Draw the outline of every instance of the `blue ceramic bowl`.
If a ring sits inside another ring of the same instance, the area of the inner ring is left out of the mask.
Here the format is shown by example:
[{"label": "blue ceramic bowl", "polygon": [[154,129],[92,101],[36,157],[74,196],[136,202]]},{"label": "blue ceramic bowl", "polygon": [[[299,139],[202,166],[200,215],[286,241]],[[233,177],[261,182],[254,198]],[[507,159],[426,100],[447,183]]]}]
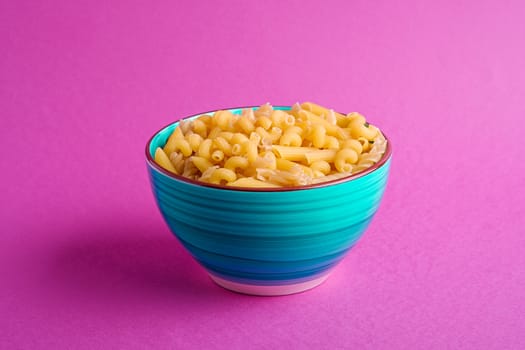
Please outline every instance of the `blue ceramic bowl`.
[{"label": "blue ceramic bowl", "polygon": [[[370,223],[379,206],[387,181],[391,159],[390,141],[382,159],[366,171],[335,181],[301,187],[269,189],[237,188],[201,183],[167,172],[153,161],[155,149],[164,145],[179,122],[176,122],[161,129],[150,139],[146,147],[147,166],[154,195],[161,213],[171,230],[187,250],[206,270],[216,283],[228,289],[246,294],[267,295],[282,295],[300,292],[315,287],[324,281],[332,270],[356,243]],[[229,109],[235,114],[240,114],[242,108]],[[273,107],[277,109],[287,110],[291,107]]]}]

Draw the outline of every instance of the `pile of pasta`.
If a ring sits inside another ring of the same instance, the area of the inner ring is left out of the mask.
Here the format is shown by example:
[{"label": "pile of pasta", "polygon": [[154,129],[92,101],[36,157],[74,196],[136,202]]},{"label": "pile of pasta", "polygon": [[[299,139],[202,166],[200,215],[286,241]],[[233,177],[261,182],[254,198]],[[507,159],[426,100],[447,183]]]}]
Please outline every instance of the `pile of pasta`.
[{"label": "pile of pasta", "polygon": [[156,163],[166,170],[190,179],[213,184],[241,187],[274,187],[311,185],[344,177],[363,171],[380,160],[386,149],[386,139],[378,128],[368,123],[363,115],[355,112],[344,115],[314,103],[308,102],[302,104],[297,103],[289,110],[275,109],[268,103],[255,109],[247,108],[237,115],[221,109],[210,115],[202,115],[193,119],[180,121],[162,149],[157,147],[154,158]]}]

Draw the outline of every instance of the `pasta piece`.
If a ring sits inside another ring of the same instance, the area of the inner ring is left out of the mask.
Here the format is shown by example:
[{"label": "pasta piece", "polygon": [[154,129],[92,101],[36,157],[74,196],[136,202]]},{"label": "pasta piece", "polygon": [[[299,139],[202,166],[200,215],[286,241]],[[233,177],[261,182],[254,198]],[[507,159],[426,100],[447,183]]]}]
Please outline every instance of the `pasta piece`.
[{"label": "pasta piece", "polygon": [[219,127],[222,131],[231,131],[233,128],[233,123],[234,115],[229,111],[225,111],[222,110],[215,112],[213,117],[212,120],[213,120],[215,125]]},{"label": "pasta piece", "polygon": [[310,111],[315,114],[319,116],[328,116],[329,114],[333,114],[335,118],[335,123],[341,127],[345,127],[348,121],[348,119],[345,115],[335,112],[332,110],[321,106],[311,102],[306,102],[301,104],[301,108]]},{"label": "pasta piece", "polygon": [[333,162],[334,159],[337,153],[337,150],[332,149],[322,150],[317,150],[316,148],[316,150],[305,153],[304,156],[305,159],[308,164],[311,164],[317,161],[321,161]]},{"label": "pasta piece", "polygon": [[250,177],[244,177],[228,183],[227,186],[240,187],[266,188],[274,188],[283,187],[276,184],[271,183],[255,179],[256,178]]},{"label": "pasta piece", "polygon": [[272,139],[270,133],[262,127],[260,126],[259,126],[255,128],[255,132],[262,138],[260,139]]},{"label": "pasta piece", "polygon": [[192,152],[197,152],[203,140],[203,138],[200,134],[196,133],[193,133],[186,136],[186,139],[189,144],[190,148],[191,148]]},{"label": "pasta piece", "polygon": [[182,173],[182,176],[192,179],[196,179],[198,176],[199,171],[198,169],[189,158],[188,158],[184,160],[184,165]]},{"label": "pasta piece", "polygon": [[234,133],[230,141],[232,145],[239,144],[241,144],[249,140],[249,137],[244,134],[237,132],[238,133]]},{"label": "pasta piece", "polygon": [[176,169],[175,168],[166,154],[161,147],[157,147],[154,158],[156,163],[166,170],[171,171],[169,172],[177,173]]},{"label": "pasta piece", "polygon": [[234,171],[247,169],[246,168],[249,166],[249,162],[247,158],[239,156],[233,156],[226,160],[226,161],[224,165],[224,168],[229,169]]},{"label": "pasta piece", "polygon": [[272,142],[278,142],[278,141],[282,134],[282,129],[278,127],[272,127],[271,130],[270,134],[270,138]]},{"label": "pasta piece", "polygon": [[220,126],[215,126],[209,131],[208,138],[209,139],[214,139],[220,135],[223,131]]},{"label": "pasta piece", "polygon": [[314,172],[316,171],[320,171],[323,175],[327,175],[331,170],[331,167],[329,162],[323,160],[319,160],[314,162],[313,161],[310,165],[310,167]]},{"label": "pasta piece", "polygon": [[203,138],[205,138],[207,137],[208,127],[207,125],[202,119],[198,118],[192,122],[192,129],[195,133],[199,135]]},{"label": "pasta piece", "polygon": [[291,133],[297,134],[301,136],[303,136],[305,133],[305,129],[301,126],[303,125],[291,125],[293,126],[289,126],[284,130],[284,134]]},{"label": "pasta piece", "polygon": [[209,182],[216,184],[220,184],[223,185],[227,183],[235,181],[237,178],[237,176],[235,172],[229,169],[221,168],[219,168],[214,170],[212,174],[210,175]]},{"label": "pasta piece", "polygon": [[250,142],[248,141],[250,140],[243,142],[243,144],[236,143],[232,145],[232,151],[231,149],[232,155],[233,156],[238,156],[242,155],[246,153],[244,149],[245,149],[244,145],[245,145]]},{"label": "pasta piece", "polygon": [[288,146],[299,147],[301,146],[303,141],[300,135],[296,133],[290,132],[286,132],[285,134],[280,137],[280,139],[279,144],[283,146]]},{"label": "pasta piece", "polygon": [[253,167],[257,168],[276,169],[277,167],[276,158],[274,153],[270,152],[265,152],[256,158],[253,163]]},{"label": "pasta piece", "polygon": [[196,120],[202,121],[206,126],[207,128],[211,128],[212,126],[212,116],[208,115],[200,115]]},{"label": "pasta piece", "polygon": [[182,134],[184,134],[188,133],[191,129],[192,125],[191,121],[186,120],[182,120],[179,122],[179,126],[182,132]]},{"label": "pasta piece", "polygon": [[301,170],[297,172],[295,171],[271,170],[273,169],[256,168],[256,174],[257,174],[256,178],[262,181],[266,181],[275,184],[283,186],[296,186],[305,185],[309,183],[308,179],[305,174]]},{"label": "pasta piece", "polygon": [[235,125],[238,130],[241,131],[246,132],[244,133],[249,134],[254,131],[255,127],[253,122],[247,117],[243,116],[238,119],[236,124]]},{"label": "pasta piece", "polygon": [[168,155],[175,151],[175,144],[176,140],[184,139],[184,135],[180,126],[180,125],[175,128],[174,132],[170,135],[163,149],[166,154]]},{"label": "pasta piece", "polygon": [[179,151],[186,157],[192,156],[191,155],[193,151],[188,141],[183,138],[174,138],[169,146],[169,148],[167,144],[164,150],[166,154],[171,154],[172,152]]},{"label": "pasta piece", "polygon": [[213,140],[213,146],[217,149],[223,152],[224,156],[228,157],[232,155],[232,147],[228,141],[222,137],[220,136],[219,136]]},{"label": "pasta piece", "polygon": [[311,132],[310,139],[311,139],[314,146],[315,147],[319,149],[323,147],[325,143],[326,139],[326,129],[323,125],[317,124],[313,126],[312,134]]},{"label": "pasta piece", "polygon": [[[345,140],[340,146],[341,149],[348,148],[350,148],[354,150],[358,155],[362,153],[363,151],[363,147],[362,143],[357,140],[353,139],[347,139],[349,140]],[[367,143],[368,145],[368,141],[365,139],[364,139]]]},{"label": "pasta piece", "polygon": [[340,144],[337,138],[333,136],[326,136],[325,138],[325,142],[323,146],[323,148],[328,149],[338,149],[340,148]]},{"label": "pasta piece", "polygon": [[253,163],[256,159],[258,155],[258,152],[257,143],[255,140],[251,140],[246,142],[242,145],[245,150],[246,157],[250,163]]},{"label": "pasta piece", "polygon": [[171,162],[175,168],[177,174],[181,174],[183,172],[184,164],[184,158],[183,154],[176,152],[172,152],[169,157]]},{"label": "pasta piece", "polygon": [[317,184],[330,181],[337,180],[351,175],[351,173],[336,173],[328,175],[320,178],[315,178],[312,180],[312,184]]},{"label": "pasta piece", "polygon": [[256,110],[254,112],[255,116],[257,117],[266,116],[264,117],[269,117],[273,111],[273,108],[270,103],[265,103],[267,104],[262,105]]},{"label": "pasta piece", "polygon": [[299,172],[301,169],[301,165],[295,162],[288,160],[280,158],[276,158],[276,168],[280,170],[284,170],[289,171],[294,170],[292,171]]},{"label": "pasta piece", "polygon": [[273,126],[281,128],[281,129],[294,124],[295,120],[294,116],[287,113],[281,110],[274,110],[271,115],[270,118],[272,121]]},{"label": "pasta piece", "polygon": [[213,141],[213,140],[208,138],[202,141],[197,152],[198,156],[208,159],[211,159],[211,149]]},{"label": "pasta piece", "polygon": [[349,124],[350,131],[353,138],[356,138],[363,137],[370,141],[374,139],[377,135],[378,134],[378,130],[373,128],[370,128],[368,123],[360,123],[360,121],[356,119],[356,120],[351,121]]},{"label": "pasta piece", "polygon": [[209,168],[213,166],[213,165],[208,159],[201,157],[195,156],[193,156],[190,158],[194,165],[198,168],[201,173],[203,173]]},{"label": "pasta piece", "polygon": [[199,178],[200,181],[206,182],[210,182],[210,178],[214,171],[220,167],[216,165],[215,165],[211,167],[210,167],[204,171],[200,177]]},{"label": "pasta piece", "polygon": [[256,126],[262,127],[265,130],[269,130],[272,126],[272,120],[268,117],[264,115],[260,115],[262,116],[258,117],[255,123],[255,127]]},{"label": "pasta piece", "polygon": [[300,161],[305,160],[305,153],[310,152],[318,151],[318,148],[308,147],[299,147],[285,146],[273,145],[272,150],[276,153],[277,157],[288,160],[295,161]]},{"label": "pasta piece", "polygon": [[356,163],[358,159],[357,153],[351,148],[346,148],[348,149],[343,149],[338,151],[334,159],[334,164],[336,168],[339,172],[352,172],[352,164]]},{"label": "pasta piece", "polygon": [[230,143],[231,143],[232,137],[233,139],[234,133],[232,132],[227,131],[223,131],[218,134],[218,137],[221,137]]},{"label": "pasta piece", "polygon": [[223,151],[219,150],[214,150],[216,151],[213,151],[210,158],[211,158],[211,162],[212,161],[215,163],[221,162],[224,158],[225,155]]},{"label": "pasta piece", "polygon": [[311,122],[312,123],[319,124],[323,126],[326,130],[326,133],[330,135],[337,136],[341,134],[341,128],[338,126],[330,123],[321,117],[320,117],[316,115],[311,112],[304,110],[299,110],[298,115],[304,119],[302,120],[306,120]]}]

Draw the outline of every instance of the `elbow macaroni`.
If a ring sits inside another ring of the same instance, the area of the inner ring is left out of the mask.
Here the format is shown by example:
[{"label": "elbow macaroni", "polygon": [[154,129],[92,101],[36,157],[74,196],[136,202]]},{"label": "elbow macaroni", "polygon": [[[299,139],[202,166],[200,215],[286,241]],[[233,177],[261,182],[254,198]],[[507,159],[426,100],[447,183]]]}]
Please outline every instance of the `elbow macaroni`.
[{"label": "elbow macaroni", "polygon": [[367,169],[380,160],[386,150],[386,139],[378,128],[367,123],[365,117],[355,112],[344,115],[310,102],[295,104],[290,111],[275,109],[268,103],[254,109],[244,109],[241,115],[236,115],[229,111],[220,110],[210,115],[203,115],[193,119],[181,121],[169,137],[164,147],[156,149],[154,157],[156,163],[168,171],[195,180],[214,184],[238,187],[267,187],[298,186],[321,183],[348,176]]}]

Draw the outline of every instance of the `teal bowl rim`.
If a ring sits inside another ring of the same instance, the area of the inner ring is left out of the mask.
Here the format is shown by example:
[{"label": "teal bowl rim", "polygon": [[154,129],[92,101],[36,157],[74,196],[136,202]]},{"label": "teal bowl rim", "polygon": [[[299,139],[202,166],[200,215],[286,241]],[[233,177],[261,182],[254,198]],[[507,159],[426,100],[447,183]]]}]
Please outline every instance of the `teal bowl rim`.
[{"label": "teal bowl rim", "polygon": [[[220,109],[216,109],[183,117],[164,126],[155,132],[148,141],[145,148],[145,153],[148,164],[160,173],[173,179],[188,183],[193,185],[233,191],[254,192],[275,192],[298,191],[325,187],[347,182],[365,176],[381,167],[388,161],[392,154],[392,148],[390,140],[383,131],[381,131],[387,142],[387,146],[385,152],[379,161],[370,167],[352,175],[324,182],[313,184],[300,186],[280,187],[276,188],[272,187],[265,188],[251,187],[229,186],[207,183],[191,179],[175,174],[164,169],[155,162],[149,151],[151,143],[156,136],[165,129],[178,122],[198,116],[213,113],[219,110],[234,110],[260,107],[258,106],[247,106],[243,107],[236,107]],[[272,106],[278,108],[291,108],[291,106]]]}]

